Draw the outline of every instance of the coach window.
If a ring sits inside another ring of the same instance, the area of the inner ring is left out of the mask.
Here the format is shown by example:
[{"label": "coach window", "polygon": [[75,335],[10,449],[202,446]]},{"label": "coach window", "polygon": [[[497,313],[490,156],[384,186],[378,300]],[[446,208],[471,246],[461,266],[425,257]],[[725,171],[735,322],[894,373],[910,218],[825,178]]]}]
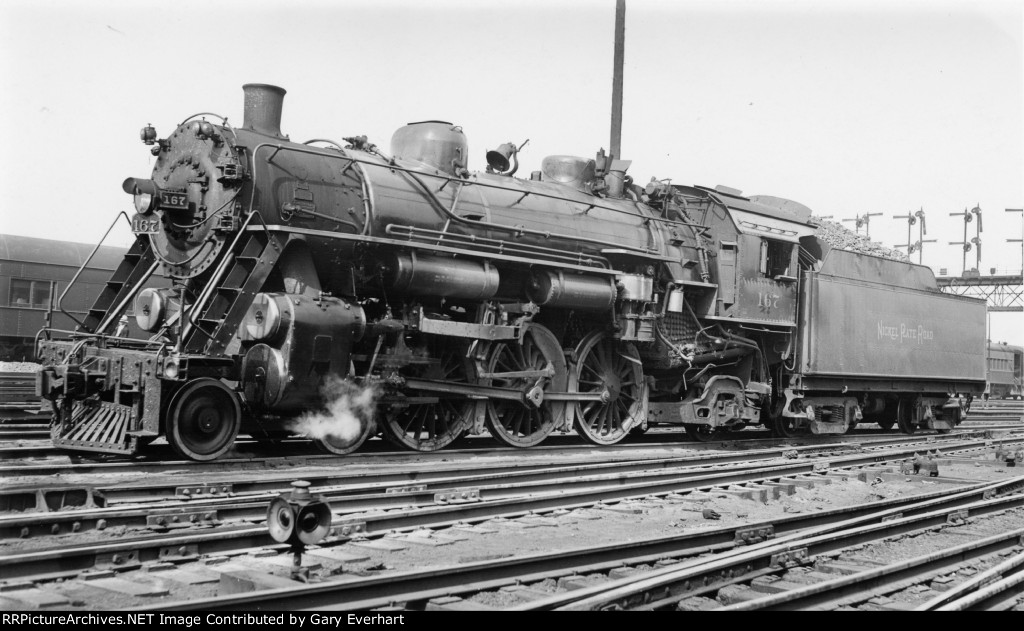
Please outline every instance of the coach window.
[{"label": "coach window", "polygon": [[51,294],[52,285],[51,281],[17,279],[12,279],[10,289],[10,306],[17,306],[39,308],[48,308]]}]

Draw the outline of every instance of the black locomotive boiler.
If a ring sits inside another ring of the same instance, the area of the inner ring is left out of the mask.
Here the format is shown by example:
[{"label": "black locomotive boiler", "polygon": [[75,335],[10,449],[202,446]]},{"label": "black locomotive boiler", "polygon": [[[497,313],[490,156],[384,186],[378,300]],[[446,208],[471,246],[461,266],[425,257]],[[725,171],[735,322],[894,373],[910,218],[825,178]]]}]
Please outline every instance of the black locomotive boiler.
[{"label": "black locomotive boiler", "polygon": [[[68,449],[131,455],[160,435],[188,459],[211,460],[227,452],[239,432],[273,439],[326,404],[339,414],[307,433],[328,451],[348,454],[376,430],[397,444],[422,452],[443,448],[461,435],[488,432],[504,445],[535,446],[552,432],[574,430],[591,442],[610,445],[654,422],[678,425],[700,440],[753,424],[766,424],[785,437],[799,432],[842,433],[860,421],[950,431],[962,413],[951,394],[980,394],[985,386],[985,302],[940,294],[929,268],[835,249],[817,239],[808,208],[785,199],[657,181],[637,187],[618,156],[548,156],[529,178],[517,178],[517,148],[510,143],[487,153],[487,172],[468,172],[468,143],[461,128],[437,120],[411,124],[395,133],[387,154],[361,137],[293,143],[280,129],[284,89],[249,83],[241,128],[211,114],[189,118],[163,139],[148,125],[141,136],[157,159],[151,176],[124,181],[138,211],[130,220],[137,239],[76,331],[43,330],[37,392],[53,406],[53,444]],[[111,336],[115,323],[131,305],[147,340]],[[146,279],[158,271],[172,280],[170,288],[146,287]]]}]

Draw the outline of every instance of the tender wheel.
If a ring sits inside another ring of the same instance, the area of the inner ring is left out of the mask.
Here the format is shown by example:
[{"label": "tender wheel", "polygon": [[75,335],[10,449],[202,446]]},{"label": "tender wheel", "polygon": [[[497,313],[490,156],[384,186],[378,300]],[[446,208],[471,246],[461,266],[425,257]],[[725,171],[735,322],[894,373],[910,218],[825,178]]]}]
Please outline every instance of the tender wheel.
[{"label": "tender wheel", "polygon": [[187,383],[172,397],[166,420],[166,435],[168,442],[175,451],[184,457],[198,461],[209,461],[218,458],[232,447],[241,424],[241,408],[238,395],[219,380],[208,378],[200,378]]},{"label": "tender wheel", "polygon": [[708,425],[698,424],[684,424],[684,428],[688,436],[692,439],[698,442],[709,442],[719,440],[718,432],[712,427]]},{"label": "tender wheel", "polygon": [[901,398],[898,405],[896,422],[901,432],[905,434],[913,434],[916,428],[913,422],[913,413],[914,407],[912,399]]},{"label": "tender wheel", "polygon": [[773,421],[772,430],[776,437],[783,438],[797,438],[801,433],[799,428],[797,419],[781,415]]},{"label": "tender wheel", "polygon": [[576,349],[577,365],[570,375],[569,392],[593,393],[602,394],[602,401],[585,401],[575,403],[575,430],[587,441],[601,445],[609,445],[619,442],[628,435],[633,427],[640,425],[639,419],[645,413],[646,401],[642,367],[639,354],[632,344],[618,346],[615,341],[602,332],[595,332],[584,339]]},{"label": "tender wheel", "polygon": [[762,408],[762,423],[771,430],[772,435],[779,438],[795,438],[799,436],[801,432],[797,419],[783,416],[782,412],[785,404],[785,400],[781,398],[776,398],[769,407]]},{"label": "tender wheel", "polygon": [[[531,395],[543,397],[543,393],[567,391],[568,379],[565,358],[558,340],[547,328],[537,324],[529,324],[521,344],[513,341],[496,344],[488,358],[486,372],[500,375],[491,377],[491,386],[521,390],[524,394],[524,401],[490,399],[487,405],[487,427],[492,436],[501,443],[514,447],[530,447],[538,444],[551,433],[557,423],[563,420],[567,406],[565,402],[542,401],[539,406],[528,400]],[[500,373],[512,373],[544,370],[550,365],[554,370],[554,376],[533,377],[501,377]]]},{"label": "tender wheel", "polygon": [[[409,391],[410,402],[408,406],[384,411],[381,434],[391,443],[403,448],[424,452],[439,450],[456,440],[472,423],[475,402],[462,396],[446,396],[442,393]],[[437,359],[429,365],[413,365],[402,371],[407,377],[466,384],[477,384],[476,371],[472,361],[466,357],[466,345],[460,342],[432,336],[427,345],[430,357]],[[427,402],[416,402],[417,397],[427,399]]]},{"label": "tender wheel", "polygon": [[892,420],[887,420],[883,421],[876,421],[877,425],[884,431],[890,431],[893,427],[896,421]]}]

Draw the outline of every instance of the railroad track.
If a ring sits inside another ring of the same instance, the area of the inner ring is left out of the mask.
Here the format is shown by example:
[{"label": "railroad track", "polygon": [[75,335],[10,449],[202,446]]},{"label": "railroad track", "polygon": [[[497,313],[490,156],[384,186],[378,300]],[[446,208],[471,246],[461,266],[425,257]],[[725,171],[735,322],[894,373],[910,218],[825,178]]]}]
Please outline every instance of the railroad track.
[{"label": "railroad track", "polygon": [[1024,552],[1017,552],[1004,561],[998,563],[971,578],[914,608],[922,611],[1003,610],[1008,609],[1016,603],[1016,607],[1020,610],[1020,596],[1024,579]]},{"label": "railroad track", "polygon": [[1014,414],[998,413],[994,414],[980,415],[976,416],[972,414],[969,418],[965,419],[960,426],[961,427],[978,423],[1005,422],[1013,422],[1020,423],[1024,418],[1024,414]]},{"label": "railroad track", "polygon": [[[0,446],[6,441],[25,440],[46,440],[50,439],[49,418],[45,413],[38,411],[38,402],[14,405],[7,410],[0,410]],[[1009,414],[1001,412],[988,413],[969,417],[960,427],[964,429],[1007,429],[1024,426],[1024,411],[1020,414]],[[47,445],[17,447],[18,451],[4,451],[9,448],[0,447],[0,457],[41,458],[60,456],[66,453]],[[167,458],[174,456],[167,446],[155,445],[155,451],[148,457]],[[646,436],[630,438],[629,443],[641,443],[652,440],[658,440],[657,436],[669,436],[656,431]],[[743,437],[756,440],[758,436],[768,437],[770,433],[765,430],[752,429],[743,432]],[[309,441],[299,438],[277,441],[276,449],[283,443],[294,445],[310,445]],[[881,434],[888,433],[876,428],[864,428],[855,431],[850,435]],[[258,445],[256,441],[243,439],[237,442],[236,450]],[[558,441],[569,437],[554,436],[547,439],[545,447],[557,446]],[[463,441],[487,441],[487,437],[471,437]],[[373,443],[369,442],[363,449],[373,451]],[[686,439],[675,433],[670,440]],[[295,454],[301,455],[302,447]],[[457,445],[448,450],[457,449]],[[76,457],[84,457],[81,453]]]},{"label": "railroad track", "polygon": [[[411,454],[405,451],[388,451],[391,447],[384,441],[370,440],[362,451],[344,456],[328,455],[315,451],[307,440],[297,439],[282,441],[273,447],[276,456],[259,456],[259,452],[268,448],[255,441],[239,441],[233,454],[213,462],[204,463],[178,459],[166,450],[167,459],[162,459],[164,452],[158,451],[156,455],[127,460],[119,457],[84,458],[76,454],[71,456],[46,444],[0,447],[0,462],[12,463],[0,466],[0,474],[7,477],[22,476],[44,476],[142,470],[151,473],[185,470],[197,474],[214,473],[241,469],[306,466],[372,463],[391,458],[417,463],[448,460],[462,457],[514,453],[523,460],[542,459],[568,452],[591,453],[594,447],[572,436],[557,436],[547,444],[525,450],[496,446],[486,437],[470,439],[442,452]],[[777,439],[773,438],[680,443],[678,435],[644,435],[640,441],[615,445],[616,452],[655,451],[664,449],[698,451],[777,449],[781,451],[803,446],[826,448],[830,445],[856,444],[881,445],[944,439],[960,436],[991,436],[989,429],[978,428],[946,435],[928,434],[905,435],[898,433],[881,434],[876,432],[831,436],[809,436],[796,439]],[[247,450],[252,450],[252,455],[242,456]],[[47,463],[36,459],[51,459]]]},{"label": "railroad track", "polygon": [[[819,575],[810,578],[820,581],[811,584],[786,580],[791,572],[787,571],[761,577],[770,579],[747,585],[739,585],[724,597],[720,590],[718,598],[730,602],[722,611],[780,610],[830,610],[865,605],[872,609],[905,610],[966,609],[980,603],[975,590],[986,580],[954,582],[957,578],[977,573],[977,567],[991,566],[985,576],[989,579],[1007,574],[1010,579],[998,593],[998,600],[980,605],[983,610],[1000,610],[1015,606],[1024,593],[1012,588],[1021,582],[1020,568],[1024,563],[1024,553],[1020,552],[1024,528],[1013,528],[1024,514],[1017,512],[1014,520],[975,519],[970,528],[957,527],[952,534],[940,532],[931,535],[930,547],[938,549],[893,563],[848,554],[814,565]],[[907,595],[916,596],[917,606],[892,596],[916,587]],[[807,580],[810,571],[793,575]],[[944,593],[952,584],[955,590],[953,594]],[[1014,555],[1008,561],[1002,562],[1003,555]],[[820,570],[834,570],[821,576]],[[931,598],[921,598],[925,594],[935,595]],[[897,543],[889,548],[900,548]]]},{"label": "railroad track", "polygon": [[[301,477],[315,485],[319,492],[331,501],[335,514],[343,517],[358,512],[507,499],[522,496],[583,489],[586,499],[593,490],[612,489],[599,499],[618,499],[621,490],[670,485],[675,491],[744,482],[764,476],[784,477],[813,471],[823,457],[845,464],[860,464],[904,458],[930,448],[937,451],[938,442],[897,443],[882,441],[869,446],[842,444],[786,450],[764,450],[754,453],[652,458],[567,466],[563,464],[455,465],[381,473],[303,473]],[[78,485],[20,485],[0,492],[0,509],[11,514],[0,517],[0,538],[25,538],[120,527],[164,529],[261,519],[271,498],[288,488],[295,475],[251,480],[228,479],[190,483],[180,478],[164,484]],[[946,440],[951,449],[984,449],[989,441],[966,443]]]},{"label": "railroad track", "polygon": [[[856,474],[836,472],[820,473],[824,463],[820,461],[724,472],[714,474],[667,477],[668,472],[659,472],[646,481],[636,482],[637,476],[631,475],[614,483],[596,484],[594,480],[577,482],[570,490],[545,491],[529,495],[486,500],[487,493],[481,489],[481,500],[461,504],[458,497],[448,496],[443,505],[346,516],[334,520],[332,531],[338,542],[366,536],[386,546],[388,533],[411,532],[425,528],[457,527],[461,525],[593,507],[603,502],[660,497],[677,497],[677,490],[723,488],[722,493],[761,498],[791,490],[800,485],[830,482],[837,477],[845,479],[853,475],[879,475],[885,472],[870,469]],[[182,534],[170,522],[170,514],[165,514],[165,524],[156,524],[171,530],[170,536],[150,535],[132,538],[122,537],[117,542],[48,549],[6,555],[0,559],[8,577],[68,577],[88,569],[100,567],[129,568],[142,562],[184,562],[202,555],[238,554],[240,550],[273,544],[264,529],[257,527],[236,527],[207,532]],[[833,468],[871,465],[878,460],[895,460],[914,452],[891,450],[885,456],[857,454],[828,460]],[[985,449],[984,442],[955,445],[957,449]],[[731,487],[738,483],[747,483],[743,488]],[[212,526],[212,521],[195,525]]]},{"label": "railroad track", "polygon": [[[942,500],[932,500],[917,506],[928,511],[908,517],[908,511],[887,510],[836,526],[817,528],[763,543],[704,562],[699,561],[646,576],[634,576],[523,605],[517,609],[541,610],[636,609],[701,609],[710,596],[718,595],[715,603],[726,602],[725,610],[834,609],[878,600],[882,608],[893,601],[884,596],[912,586],[931,583],[943,589],[942,581],[931,582],[935,577],[952,580],[949,574],[997,554],[1019,552],[1024,529],[1019,527],[1024,501],[1020,490],[1024,485],[1024,476],[1009,482],[1010,493],[999,499],[979,499],[949,511]],[[966,529],[951,536],[957,545],[896,563],[880,564],[856,555],[867,544],[878,546],[892,538],[940,531]],[[1013,605],[1021,596],[1020,591],[1006,599]]]},{"label": "railroad track", "polygon": [[[926,498],[906,498],[786,518],[743,528],[718,528],[675,536],[659,537],[503,559],[481,561],[422,571],[407,571],[378,576],[334,575],[321,583],[281,585],[252,592],[176,602],[163,602],[142,608],[175,611],[256,608],[270,610],[321,609],[356,610],[389,609],[465,609],[492,608],[467,600],[484,592],[500,592],[529,601],[512,609],[593,609],[674,606],[685,599],[778,572],[785,564],[794,564],[885,537],[902,536],[927,529],[948,528],[969,520],[1013,510],[1017,521],[1024,506],[1024,476],[1007,481],[936,494]],[[220,573],[219,584],[234,584],[245,571],[239,562]],[[339,553],[312,552],[325,562]],[[552,585],[559,585],[566,593],[544,593]],[[652,601],[651,592],[670,595]],[[1020,542],[1013,532],[1002,539]],[[990,549],[987,539],[975,547]]]},{"label": "railroad track", "polygon": [[30,401],[35,398],[35,372],[14,372],[4,371],[0,373],[0,405],[19,404],[23,402]]}]

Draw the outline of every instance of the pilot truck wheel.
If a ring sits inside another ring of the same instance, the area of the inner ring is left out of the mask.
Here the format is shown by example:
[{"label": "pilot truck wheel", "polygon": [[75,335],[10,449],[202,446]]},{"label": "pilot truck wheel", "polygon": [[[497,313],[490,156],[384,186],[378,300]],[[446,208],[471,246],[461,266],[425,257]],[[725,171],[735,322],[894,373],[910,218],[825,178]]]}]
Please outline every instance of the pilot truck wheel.
[{"label": "pilot truck wheel", "polygon": [[241,407],[237,395],[218,379],[200,378],[189,382],[177,392],[171,400],[166,420],[166,438],[173,449],[183,457],[198,461],[208,461],[216,459],[228,451],[233,445],[241,424]]}]

